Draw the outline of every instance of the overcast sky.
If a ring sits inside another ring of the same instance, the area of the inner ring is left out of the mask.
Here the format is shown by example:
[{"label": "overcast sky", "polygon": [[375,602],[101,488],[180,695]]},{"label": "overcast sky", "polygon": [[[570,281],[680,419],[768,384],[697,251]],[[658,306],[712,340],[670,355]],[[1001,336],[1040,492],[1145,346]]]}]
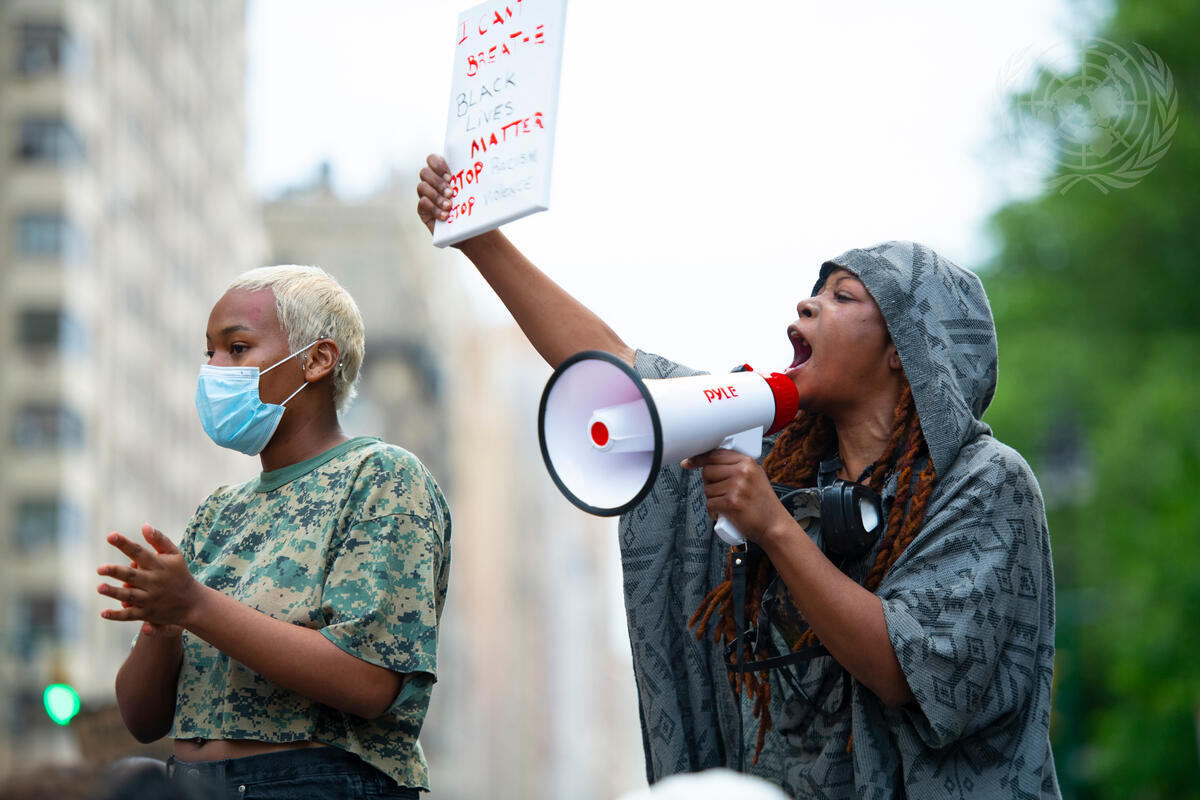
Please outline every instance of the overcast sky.
[{"label": "overcast sky", "polygon": [[[724,369],[747,360],[760,371],[781,369],[792,357],[784,332],[822,261],[846,249],[892,238],[920,240],[963,266],[977,268],[989,254],[983,223],[999,202],[1036,184],[1027,165],[995,155],[1002,146],[1001,97],[1028,76],[1035,53],[1086,31],[1089,22],[1046,0],[822,3],[795,1],[618,3],[569,0],[549,211],[511,223],[505,231],[536,263],[608,321],[626,342],[701,368]],[[323,159],[333,163],[336,189],[350,196],[367,192],[392,169],[414,178],[427,152],[443,149],[457,15],[467,3],[378,0],[251,0],[248,31],[248,168],[254,188],[266,196],[309,178]],[[448,280],[459,275],[457,253],[445,253]],[[497,320],[502,312],[485,301],[482,318]],[[476,297],[485,296],[483,281],[468,274]]]}]

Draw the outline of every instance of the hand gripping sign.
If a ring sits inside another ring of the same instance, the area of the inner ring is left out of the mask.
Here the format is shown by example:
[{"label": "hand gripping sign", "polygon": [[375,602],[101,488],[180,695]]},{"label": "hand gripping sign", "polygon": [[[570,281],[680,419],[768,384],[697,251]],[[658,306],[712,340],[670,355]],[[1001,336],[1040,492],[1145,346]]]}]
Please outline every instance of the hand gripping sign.
[{"label": "hand gripping sign", "polygon": [[444,152],[452,172],[453,195],[447,221],[436,220],[433,241],[438,246],[449,245],[548,207],[566,0],[493,0],[464,11],[457,20],[455,56]]}]

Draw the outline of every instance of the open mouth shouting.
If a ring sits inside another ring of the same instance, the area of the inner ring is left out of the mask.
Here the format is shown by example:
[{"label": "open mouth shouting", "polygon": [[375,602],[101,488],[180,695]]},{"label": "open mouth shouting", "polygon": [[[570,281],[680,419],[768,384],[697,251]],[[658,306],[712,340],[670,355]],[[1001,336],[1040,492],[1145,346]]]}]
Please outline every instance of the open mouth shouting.
[{"label": "open mouth shouting", "polygon": [[785,372],[785,374],[790,374],[794,371],[800,368],[809,361],[812,355],[813,351],[812,347],[796,327],[789,326],[788,331],[788,336],[792,343],[794,354],[793,360]]}]

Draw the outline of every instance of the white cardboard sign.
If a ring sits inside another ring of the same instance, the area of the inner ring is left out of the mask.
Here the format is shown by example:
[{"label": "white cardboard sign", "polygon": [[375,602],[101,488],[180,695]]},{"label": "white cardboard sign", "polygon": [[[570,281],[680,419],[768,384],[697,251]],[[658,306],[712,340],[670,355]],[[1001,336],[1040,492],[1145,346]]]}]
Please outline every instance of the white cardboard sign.
[{"label": "white cardboard sign", "polygon": [[451,170],[454,193],[448,221],[435,222],[433,242],[443,247],[548,207],[554,134],[561,63],[566,0],[491,0],[460,13],[455,34],[456,45],[444,153]]}]

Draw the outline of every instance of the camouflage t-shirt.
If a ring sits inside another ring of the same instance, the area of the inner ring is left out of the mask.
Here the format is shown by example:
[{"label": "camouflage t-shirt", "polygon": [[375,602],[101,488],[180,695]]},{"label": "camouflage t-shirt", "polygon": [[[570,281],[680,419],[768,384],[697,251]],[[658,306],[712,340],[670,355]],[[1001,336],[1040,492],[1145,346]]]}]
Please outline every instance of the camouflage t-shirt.
[{"label": "camouflage t-shirt", "polygon": [[196,580],[272,617],[315,629],[349,654],[404,675],[403,687],[388,711],[372,721],[328,707],[265,679],[199,638],[186,633],[171,737],[286,742],[316,740],[356,754],[404,786],[428,789],[427,765],[417,738],[426,713],[435,676],[438,624],[445,600],[450,556],[450,516],[445,500],[433,477],[412,453],[372,438],[359,436],[316,457],[237,486],[219,488],[196,510],[180,546]]}]

